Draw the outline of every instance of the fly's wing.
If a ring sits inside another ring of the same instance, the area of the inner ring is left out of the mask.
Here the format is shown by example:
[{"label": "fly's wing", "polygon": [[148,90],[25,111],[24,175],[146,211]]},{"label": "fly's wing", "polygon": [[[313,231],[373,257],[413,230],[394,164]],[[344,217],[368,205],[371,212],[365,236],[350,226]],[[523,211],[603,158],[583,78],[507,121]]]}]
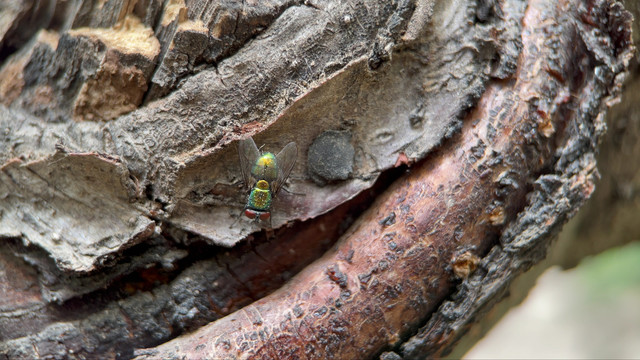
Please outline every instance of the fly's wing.
[{"label": "fly's wing", "polygon": [[253,139],[249,137],[249,138],[242,140],[238,141],[238,151],[243,179],[244,183],[247,188],[251,188],[254,184],[255,180],[253,178],[251,174],[251,169],[260,155],[259,151]]},{"label": "fly's wing", "polygon": [[278,168],[278,174],[277,179],[273,182],[272,187],[272,191],[275,197],[278,192],[287,179],[294,165],[297,158],[297,147],[295,142],[289,142],[276,156],[276,160]]}]

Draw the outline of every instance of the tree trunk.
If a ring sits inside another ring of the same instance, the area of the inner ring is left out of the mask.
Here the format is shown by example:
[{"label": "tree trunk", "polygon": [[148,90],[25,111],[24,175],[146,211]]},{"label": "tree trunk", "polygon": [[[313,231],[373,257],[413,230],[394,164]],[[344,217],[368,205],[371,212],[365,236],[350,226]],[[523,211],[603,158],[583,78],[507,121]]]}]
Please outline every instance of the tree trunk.
[{"label": "tree trunk", "polygon": [[[0,308],[0,353],[8,358],[263,358],[410,359],[462,354],[477,337],[478,329],[495,320],[486,314],[513,291],[517,301],[532,284],[516,287],[518,276],[537,264],[534,274],[553,262],[571,266],[587,255],[637,237],[639,144],[638,65],[634,62],[622,105],[610,113],[608,134],[605,111],[620,98],[633,55],[631,14],[614,0],[348,1],[254,1],[155,0],[51,1],[6,1],[0,5],[0,247],[0,286],[4,293]],[[283,191],[275,189],[270,221],[252,221],[242,216],[248,193],[238,155],[238,141],[250,137],[264,150],[276,153],[292,140],[297,144],[297,158]],[[557,243],[552,240],[592,194],[601,172],[601,188]],[[625,3],[636,14],[637,2]]]}]

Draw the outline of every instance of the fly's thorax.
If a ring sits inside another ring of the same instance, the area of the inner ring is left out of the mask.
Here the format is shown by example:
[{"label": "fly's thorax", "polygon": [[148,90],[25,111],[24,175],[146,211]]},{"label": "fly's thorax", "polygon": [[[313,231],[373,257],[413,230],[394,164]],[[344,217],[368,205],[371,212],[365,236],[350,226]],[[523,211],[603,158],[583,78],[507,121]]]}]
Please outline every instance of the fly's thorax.
[{"label": "fly's thorax", "polygon": [[250,172],[255,179],[260,179],[265,180],[270,183],[276,180],[278,173],[276,157],[273,153],[267,152],[258,157]]},{"label": "fly's thorax", "polygon": [[269,190],[269,183],[265,180],[259,180],[256,184],[256,186],[255,187],[260,190]]},{"label": "fly's thorax", "polygon": [[265,180],[259,180],[251,191],[248,199],[247,208],[262,211],[267,210],[270,208],[272,201],[272,196],[271,191],[269,187],[269,183]]}]

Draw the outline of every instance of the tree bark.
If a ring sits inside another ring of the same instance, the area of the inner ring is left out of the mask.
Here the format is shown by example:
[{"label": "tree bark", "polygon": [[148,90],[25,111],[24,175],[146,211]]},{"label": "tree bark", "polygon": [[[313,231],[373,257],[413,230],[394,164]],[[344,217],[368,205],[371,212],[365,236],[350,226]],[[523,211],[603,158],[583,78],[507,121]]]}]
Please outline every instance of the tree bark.
[{"label": "tree bark", "polygon": [[[222,2],[167,0],[8,2],[0,6],[0,101],[0,170],[0,285],[6,294],[0,308],[0,353],[8,358],[322,358],[429,358],[464,352],[474,335],[464,335],[509,293],[513,280],[533,266],[561,262],[569,266],[588,254],[629,239],[625,232],[607,239],[609,221],[600,220],[599,204],[608,203],[616,228],[633,225],[633,216],[616,215],[635,210],[638,165],[627,165],[637,152],[636,63],[622,106],[613,111],[606,136],[605,110],[618,101],[634,50],[631,37],[632,17],[618,1],[335,1]],[[272,209],[272,228],[239,217],[246,200],[235,143],[249,136],[274,153],[293,140],[299,155],[287,185],[291,192],[280,191]],[[596,157],[602,139],[602,188],[574,223],[549,250],[560,230],[593,193],[599,175]],[[589,234],[600,241],[593,247],[571,241]]]}]

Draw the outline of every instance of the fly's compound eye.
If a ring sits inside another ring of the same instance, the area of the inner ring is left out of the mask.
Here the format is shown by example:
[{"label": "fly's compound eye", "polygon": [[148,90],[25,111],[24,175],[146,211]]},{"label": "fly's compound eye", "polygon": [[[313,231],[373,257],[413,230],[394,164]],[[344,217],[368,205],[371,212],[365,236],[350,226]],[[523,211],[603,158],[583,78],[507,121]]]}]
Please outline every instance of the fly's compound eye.
[{"label": "fly's compound eye", "polygon": [[270,212],[264,212],[259,215],[259,219],[263,221],[268,220],[270,217]]},{"label": "fly's compound eye", "polygon": [[245,216],[250,219],[255,219],[257,215],[254,211],[248,209],[244,211]]}]

